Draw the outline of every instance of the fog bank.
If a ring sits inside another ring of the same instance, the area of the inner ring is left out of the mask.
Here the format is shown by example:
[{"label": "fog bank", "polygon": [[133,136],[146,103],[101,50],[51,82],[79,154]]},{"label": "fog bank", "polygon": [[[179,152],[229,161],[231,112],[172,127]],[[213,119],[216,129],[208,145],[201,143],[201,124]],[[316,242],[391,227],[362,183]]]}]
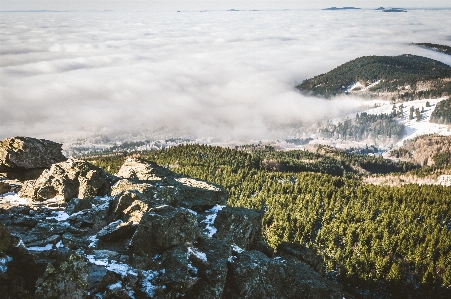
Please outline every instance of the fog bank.
[{"label": "fog bank", "polygon": [[2,13],[0,21],[1,47],[0,72],[0,139],[21,134],[61,141],[93,134],[114,135],[139,133],[147,138],[189,136],[236,140],[283,138],[296,131],[300,124],[346,114],[363,104],[361,100],[347,97],[327,101],[302,95],[293,87],[303,80],[325,72],[345,62],[363,55],[397,55],[408,53],[430,57],[451,64],[449,56],[408,45],[412,42],[428,42],[451,45],[451,28],[447,9],[442,11],[415,10],[400,14],[392,14],[369,10],[361,11],[318,11],[193,12],[126,13],[112,12],[76,12]]}]

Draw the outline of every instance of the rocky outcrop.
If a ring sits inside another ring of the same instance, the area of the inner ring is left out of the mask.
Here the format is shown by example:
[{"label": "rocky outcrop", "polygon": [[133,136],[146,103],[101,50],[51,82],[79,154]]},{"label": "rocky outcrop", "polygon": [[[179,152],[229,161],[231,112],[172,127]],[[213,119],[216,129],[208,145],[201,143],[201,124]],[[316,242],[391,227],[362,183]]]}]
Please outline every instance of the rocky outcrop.
[{"label": "rocky outcrop", "polygon": [[[34,201],[0,204],[0,247],[0,286],[15,285],[12,289],[0,288],[8,298],[259,298],[352,298],[343,292],[338,284],[323,277],[322,261],[315,253],[299,244],[281,244],[276,255],[261,237],[262,212],[253,210],[225,206],[227,194],[221,187],[200,180],[178,175],[160,166],[137,159],[128,160],[118,173],[120,179],[108,175],[99,168],[83,161],[71,160],[54,164],[37,180],[25,185],[19,195],[32,197]],[[63,197],[65,201],[55,201],[52,196]]]},{"label": "rocky outcrop", "polygon": [[245,251],[235,255],[229,267],[226,284],[224,290],[223,298],[315,298],[319,299],[326,298],[344,298],[343,293],[338,285],[321,278],[320,275],[303,263],[291,263],[279,258],[271,259],[267,257],[262,253],[258,251]]},{"label": "rocky outcrop", "polygon": [[[125,162],[116,175],[139,184],[147,184],[147,186],[154,186],[154,200],[158,202],[154,204],[168,204],[192,209],[201,211],[212,207],[217,204],[222,205],[226,203],[228,195],[226,190],[219,186],[211,183],[177,174],[152,162],[148,162],[135,158],[128,158]],[[132,188],[126,188],[122,187],[121,191],[132,190]],[[113,191],[112,195],[118,192]],[[138,187],[135,183],[133,187]]]},{"label": "rocky outcrop", "polygon": [[141,220],[138,228],[132,239],[131,244],[135,250],[145,254],[154,255],[178,244],[192,243],[196,240],[200,233],[197,223],[196,216],[188,210],[183,208],[176,208],[169,206],[163,206],[155,208],[144,214]]},{"label": "rocky outcrop", "polygon": [[62,197],[67,201],[73,198],[89,198],[106,195],[110,190],[111,185],[116,179],[108,174],[102,169],[82,160],[70,159],[64,162],[53,164],[49,170],[45,170],[39,178],[35,181],[30,181],[25,184],[20,192],[20,197],[30,198],[34,200],[45,200],[58,196]]},{"label": "rocky outcrop", "polygon": [[213,236],[220,239],[224,240],[241,248],[248,250],[255,247],[261,238],[262,213],[259,211],[242,208],[237,208],[225,207],[219,211],[215,219],[214,224],[217,230]]},{"label": "rocky outcrop", "polygon": [[62,145],[49,140],[26,137],[11,137],[0,142],[0,172],[6,173],[9,178],[16,179],[33,179],[40,175],[44,169],[48,168],[53,164],[67,160],[62,153]]}]

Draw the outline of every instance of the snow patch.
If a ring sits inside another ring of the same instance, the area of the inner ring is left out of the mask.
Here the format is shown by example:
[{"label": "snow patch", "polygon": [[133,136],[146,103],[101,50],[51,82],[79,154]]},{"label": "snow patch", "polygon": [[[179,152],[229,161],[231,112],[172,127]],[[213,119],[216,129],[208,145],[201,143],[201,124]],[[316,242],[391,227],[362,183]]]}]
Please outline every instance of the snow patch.
[{"label": "snow patch", "polygon": [[184,210],[194,215],[197,215],[198,213],[190,209],[181,207],[180,209]]},{"label": "snow patch", "polygon": [[225,207],[225,205],[215,205],[215,206],[205,212],[212,214],[207,215],[205,220],[204,220],[201,222],[206,224],[206,228],[204,230],[207,235],[211,238],[217,231],[217,230],[213,225],[214,222],[217,216],[217,213]]},{"label": "snow patch", "polygon": [[117,282],[117,283],[112,284],[107,287],[107,288],[111,290],[120,289],[122,288],[122,286],[121,282]]},{"label": "snow patch", "polygon": [[96,258],[95,255],[86,255],[87,258],[90,263],[101,266],[104,266],[106,269],[121,275],[123,277],[128,276],[126,275],[138,276],[138,271],[132,267],[126,264],[120,263],[114,260],[111,260],[111,261],[107,258]]},{"label": "snow patch", "polygon": [[117,261],[111,261],[113,262],[106,267],[106,268],[111,271],[121,275],[123,277],[128,276],[126,275],[138,276],[138,271],[130,266],[126,264],[120,263],[115,262]]},{"label": "snow patch", "polygon": [[56,219],[58,221],[63,221],[67,220],[70,216],[70,215],[63,211],[55,211],[51,213],[57,215],[48,217],[45,218],[49,220],[52,219]]},{"label": "snow patch", "polygon": [[0,258],[0,273],[6,273],[6,272],[8,268],[7,264],[13,260],[13,258],[9,256],[5,256],[5,257]]},{"label": "snow patch", "polygon": [[188,250],[189,254],[196,256],[197,258],[206,263],[207,262],[207,258],[206,254],[197,250],[197,249],[192,247],[188,247]]},{"label": "snow patch", "polygon": [[44,246],[38,246],[28,247],[27,249],[31,251],[43,251],[52,250],[53,248],[53,244],[48,244]]},{"label": "snow patch", "polygon": [[19,193],[11,192],[7,192],[9,193],[5,193],[0,196],[0,203],[9,203],[13,205],[27,205],[29,204],[29,200],[25,198],[21,198],[18,194]]},{"label": "snow patch", "polygon": [[196,275],[197,275],[198,271],[199,270],[190,263],[188,265],[188,269],[191,274]]},{"label": "snow patch", "polygon": [[92,235],[94,236],[91,236],[87,239],[90,241],[91,241],[89,245],[88,244],[88,248],[92,248],[96,247],[99,240],[98,239],[96,235]]},{"label": "snow patch", "polygon": [[238,246],[234,244],[232,246],[232,250],[238,253],[242,253],[244,250]]},{"label": "snow patch", "polygon": [[141,291],[142,291],[148,295],[149,297],[153,297],[155,295],[155,291],[158,287],[152,284],[153,280],[158,276],[159,272],[157,271],[150,270],[146,270],[141,272],[143,276],[142,283]]},{"label": "snow patch", "polygon": [[95,259],[95,256],[93,255],[88,255],[86,256],[89,262],[96,265],[103,266],[107,266],[108,264],[108,259],[104,258],[105,259]]}]

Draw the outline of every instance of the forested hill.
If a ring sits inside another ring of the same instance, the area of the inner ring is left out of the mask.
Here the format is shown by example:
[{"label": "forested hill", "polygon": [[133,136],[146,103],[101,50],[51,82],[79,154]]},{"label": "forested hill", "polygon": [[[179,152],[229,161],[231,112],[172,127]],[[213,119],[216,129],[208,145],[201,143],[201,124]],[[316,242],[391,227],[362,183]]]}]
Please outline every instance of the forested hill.
[{"label": "forested hill", "polygon": [[304,81],[296,87],[304,93],[310,93],[314,95],[328,98],[337,95],[347,93],[365,93],[371,95],[385,96],[396,99],[401,98],[413,98],[436,97],[451,93],[451,67],[441,62],[424,57],[407,54],[397,56],[366,56],[355,59],[337,67],[327,73],[319,75]]}]

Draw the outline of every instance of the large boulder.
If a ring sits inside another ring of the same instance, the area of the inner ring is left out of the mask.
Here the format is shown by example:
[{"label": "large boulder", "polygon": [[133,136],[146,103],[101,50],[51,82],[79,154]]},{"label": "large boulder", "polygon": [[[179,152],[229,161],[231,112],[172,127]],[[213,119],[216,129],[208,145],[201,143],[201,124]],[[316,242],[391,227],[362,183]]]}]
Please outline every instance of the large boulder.
[{"label": "large boulder", "polygon": [[158,165],[152,162],[148,162],[137,158],[128,158],[121,167],[117,174],[117,176],[133,180],[141,181],[146,182],[157,182],[162,180],[168,176],[175,174],[168,169]]},{"label": "large boulder", "polygon": [[26,137],[11,137],[0,142],[0,172],[6,172],[8,177],[15,178],[23,178],[25,176],[38,176],[45,168],[49,168],[52,164],[64,161],[67,159],[62,153],[62,145],[49,140]]},{"label": "large boulder", "polygon": [[97,234],[97,238],[101,241],[105,242],[116,241],[131,238],[136,229],[136,225],[132,222],[123,222],[121,219],[116,221],[112,222],[100,230]]},{"label": "large boulder", "polygon": [[121,179],[111,187],[111,196],[117,196],[117,206],[114,212],[118,216],[136,200],[139,200],[151,207],[157,207],[163,205],[168,205],[177,206],[175,199],[175,190],[173,186],[163,186],[160,184],[155,185],[147,182],[138,182],[127,179]]},{"label": "large boulder", "polygon": [[224,241],[216,239],[200,239],[195,248],[190,248],[189,250],[191,254],[190,260],[192,261],[192,266],[197,269],[197,276],[199,279],[191,289],[186,292],[186,298],[197,298],[208,299],[221,298],[226,281],[228,268],[227,266],[229,257],[231,256],[231,246],[225,243]]},{"label": "large boulder", "polygon": [[194,286],[199,279],[198,276],[198,269],[193,266],[190,257],[190,251],[188,247],[184,245],[178,245],[164,252],[162,259],[163,260],[162,264],[166,272],[161,276],[161,281],[167,288],[167,293],[171,294],[174,299],[177,293],[182,294]]},{"label": "large boulder", "polygon": [[166,179],[167,184],[175,187],[175,198],[178,205],[184,207],[196,210],[197,211],[202,211],[216,205],[225,205],[227,201],[228,195],[227,191],[221,187],[217,185],[198,179],[182,176],[173,176]]},{"label": "large boulder", "polygon": [[169,206],[162,206],[155,208],[144,214],[134,235],[131,244],[135,251],[150,255],[154,255],[176,245],[188,242],[192,243],[201,234],[197,222],[196,215],[186,209],[180,208],[176,208]]},{"label": "large boulder", "polygon": [[219,210],[213,224],[216,229],[216,233],[212,236],[214,237],[236,245],[246,250],[254,248],[261,239],[261,232],[262,214],[260,211],[243,208],[225,207]]},{"label": "large boulder", "polygon": [[63,197],[66,202],[76,197],[81,198],[92,198],[98,196],[105,196],[110,190],[111,184],[115,181],[114,177],[108,174],[102,169],[91,164],[85,161],[73,159],[72,158],[64,162],[53,164],[49,170],[45,170],[39,178],[35,181],[30,181],[25,184],[20,192],[20,196],[37,200],[44,200],[59,196]]},{"label": "large boulder", "polygon": [[243,251],[236,256],[229,264],[229,268],[223,298],[309,298],[313,299],[332,298],[340,299],[349,297],[341,291],[339,285],[331,281],[326,280],[304,263],[289,263],[282,259],[271,259],[267,257],[262,253],[258,251]]},{"label": "large boulder", "polygon": [[[228,197],[227,191],[220,186],[198,179],[192,178],[177,174],[169,170],[154,163],[135,158],[129,158],[124,163],[117,174],[118,176],[142,185],[153,186],[154,193],[152,198],[155,202],[154,205],[168,204],[174,206],[180,206],[200,211],[218,204],[225,205]],[[123,183],[113,189],[120,191],[126,190],[126,183]],[[150,199],[151,196],[146,196]]]}]

